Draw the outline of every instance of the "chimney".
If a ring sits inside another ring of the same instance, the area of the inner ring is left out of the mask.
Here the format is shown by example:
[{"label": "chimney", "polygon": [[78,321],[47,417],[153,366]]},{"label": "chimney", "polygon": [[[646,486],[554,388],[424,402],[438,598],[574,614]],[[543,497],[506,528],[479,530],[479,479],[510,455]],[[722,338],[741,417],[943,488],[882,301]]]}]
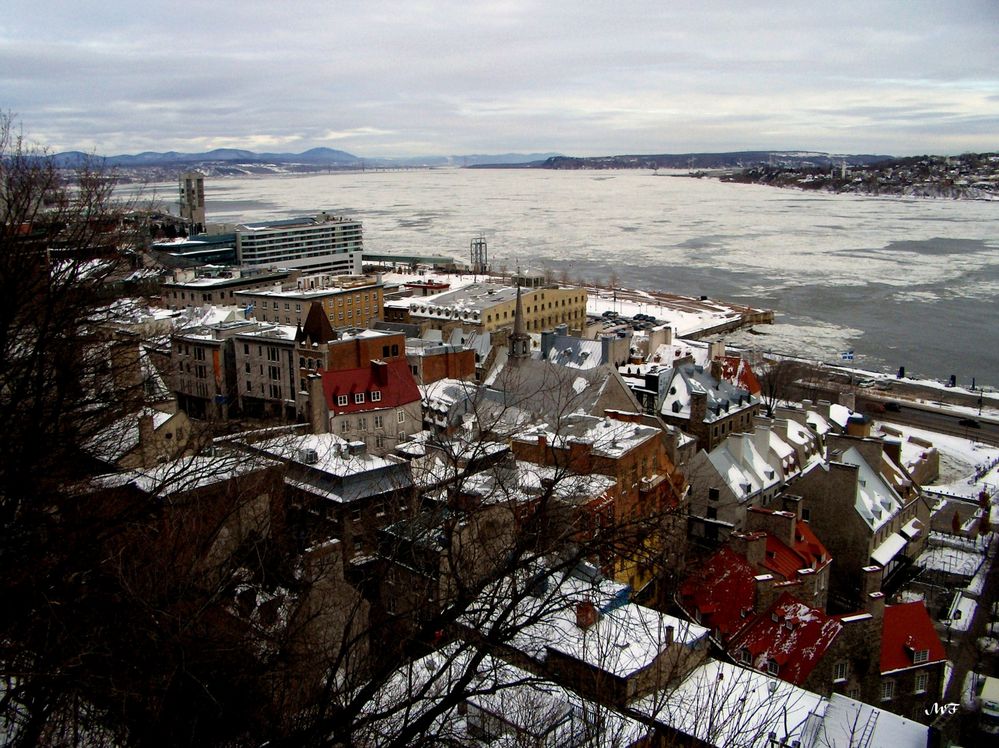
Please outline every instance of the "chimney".
[{"label": "chimney", "polygon": [[568,326],[565,322],[556,326],[554,331],[555,335],[564,337],[568,335]]},{"label": "chimney", "polygon": [[707,414],[707,392],[692,392],[690,402],[690,426],[695,429],[698,425],[703,423]]},{"label": "chimney", "polygon": [[712,379],[718,382],[721,382],[723,378],[723,363],[722,359],[712,358],[709,364],[709,372]]},{"label": "chimney", "polygon": [[756,602],[754,608],[756,614],[768,609],[773,604],[777,597],[776,581],[772,574],[760,574],[754,577],[756,589]]},{"label": "chimney", "polygon": [[724,341],[718,341],[709,343],[709,360],[713,361],[724,358],[726,354],[725,344]]},{"label": "chimney", "polygon": [[755,429],[752,436],[754,447],[765,459],[770,449],[770,435],[772,423],[769,419],[757,418],[754,421]]},{"label": "chimney", "polygon": [[874,565],[863,567],[862,572],[863,573],[862,580],[861,599],[867,600],[868,596],[874,593],[880,592],[883,578],[883,570],[880,566]]},{"label": "chimney", "polygon": [[315,434],[323,434],[329,432],[329,411],[322,382],[322,376],[318,374],[310,374],[307,383],[310,431]]},{"label": "chimney", "polygon": [[595,605],[590,601],[579,601],[576,606],[576,624],[581,630],[586,630],[596,623],[599,619],[599,613]]},{"label": "chimney", "polygon": [[569,440],[569,466],[574,472],[585,474],[591,472],[591,463],[592,445],[587,442],[575,439]]},{"label": "chimney", "polygon": [[554,343],[555,333],[550,330],[543,330],[541,334],[541,356],[542,360],[547,360]]},{"label": "chimney", "polygon": [[610,335],[602,335],[600,340],[601,342],[601,363],[605,364],[609,363],[613,363],[613,348],[615,337]]},{"label": "chimney", "polygon": [[763,566],[765,560],[766,546],[766,534],[761,532],[732,533],[730,543],[733,551],[744,558],[755,570],[760,570]]},{"label": "chimney", "polygon": [[380,387],[386,387],[388,384],[388,364],[384,361],[377,359],[371,361],[375,383]]},{"label": "chimney", "polygon": [[789,494],[782,494],[781,498],[782,510],[788,512],[795,514],[796,522],[802,520],[802,506],[803,500],[801,496]]},{"label": "chimney", "polygon": [[885,599],[885,594],[879,591],[868,594],[865,599],[865,608],[867,612],[871,614],[872,618],[877,621],[881,621],[884,617]]},{"label": "chimney", "polygon": [[754,532],[761,531],[769,533],[793,549],[795,543],[796,515],[786,511],[773,511],[755,506],[748,509],[746,517],[747,529]]},{"label": "chimney", "polygon": [[737,464],[741,466],[745,464],[745,442],[748,437],[744,434],[740,433],[734,433],[729,436],[727,441],[729,450]]}]

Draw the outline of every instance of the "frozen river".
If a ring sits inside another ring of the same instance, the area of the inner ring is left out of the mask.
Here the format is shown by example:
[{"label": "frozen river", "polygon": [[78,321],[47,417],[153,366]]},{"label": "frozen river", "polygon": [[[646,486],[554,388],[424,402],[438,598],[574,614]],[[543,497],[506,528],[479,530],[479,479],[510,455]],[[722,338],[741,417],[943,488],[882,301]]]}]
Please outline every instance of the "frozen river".
[{"label": "frozen river", "polygon": [[[366,250],[376,253],[453,255],[467,260],[470,239],[485,235],[492,266],[547,268],[572,280],[607,282],[613,273],[624,286],[714,297],[777,310],[777,324],[759,329],[766,335],[738,334],[731,342],[831,361],[853,348],[857,366],[888,371],[905,364],[909,373],[941,379],[956,373],[960,382],[999,385],[999,203],[825,195],[635,171],[577,171],[445,169],[206,180],[209,222],[226,222],[303,215],[325,210],[363,220]],[[175,185],[160,185],[159,194],[172,198]]]}]

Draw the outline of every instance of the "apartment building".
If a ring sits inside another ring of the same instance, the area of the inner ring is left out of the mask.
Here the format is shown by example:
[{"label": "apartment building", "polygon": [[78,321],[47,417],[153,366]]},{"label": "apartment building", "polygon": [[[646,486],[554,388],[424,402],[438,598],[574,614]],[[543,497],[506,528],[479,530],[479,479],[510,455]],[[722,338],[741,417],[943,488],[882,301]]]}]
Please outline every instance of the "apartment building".
[{"label": "apartment building", "polygon": [[381,280],[374,276],[359,275],[339,276],[324,274],[298,278],[294,288],[282,288],[278,285],[270,289],[241,290],[235,294],[236,303],[246,307],[255,320],[290,325],[303,325],[308,315],[310,307],[315,304],[321,306],[332,327],[367,327],[382,319],[384,314],[384,289]]}]

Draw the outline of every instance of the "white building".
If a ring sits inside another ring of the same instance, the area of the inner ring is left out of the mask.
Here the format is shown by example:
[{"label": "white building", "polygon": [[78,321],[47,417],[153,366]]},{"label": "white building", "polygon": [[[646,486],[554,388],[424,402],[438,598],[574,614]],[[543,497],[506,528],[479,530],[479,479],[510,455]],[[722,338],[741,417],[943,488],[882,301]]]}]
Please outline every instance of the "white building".
[{"label": "white building", "polygon": [[359,275],[362,270],[362,227],[360,221],[336,216],[323,212],[316,216],[238,225],[235,229],[237,257],[237,264],[248,267],[265,266],[300,270],[303,274],[324,273]]}]

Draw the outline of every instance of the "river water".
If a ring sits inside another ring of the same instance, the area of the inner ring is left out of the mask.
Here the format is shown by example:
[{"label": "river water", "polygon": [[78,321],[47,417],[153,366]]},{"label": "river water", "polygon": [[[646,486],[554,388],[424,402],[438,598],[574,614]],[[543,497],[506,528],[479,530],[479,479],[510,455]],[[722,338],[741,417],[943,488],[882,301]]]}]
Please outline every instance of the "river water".
[{"label": "river water", "polygon": [[[493,267],[551,269],[557,277],[606,283],[614,275],[622,286],[707,296],[776,310],[776,325],[757,328],[762,334],[737,333],[727,339],[736,344],[834,362],[851,349],[859,368],[893,371],[903,364],[909,375],[943,379],[954,373],[961,384],[999,384],[999,202],[864,197],[808,193],[644,171],[577,171],[447,169],[206,180],[208,222],[230,222],[304,215],[325,210],[363,220],[366,251],[377,253],[452,255],[467,260],[471,238],[484,235]],[[173,196],[175,185],[161,185],[158,194]]]}]

